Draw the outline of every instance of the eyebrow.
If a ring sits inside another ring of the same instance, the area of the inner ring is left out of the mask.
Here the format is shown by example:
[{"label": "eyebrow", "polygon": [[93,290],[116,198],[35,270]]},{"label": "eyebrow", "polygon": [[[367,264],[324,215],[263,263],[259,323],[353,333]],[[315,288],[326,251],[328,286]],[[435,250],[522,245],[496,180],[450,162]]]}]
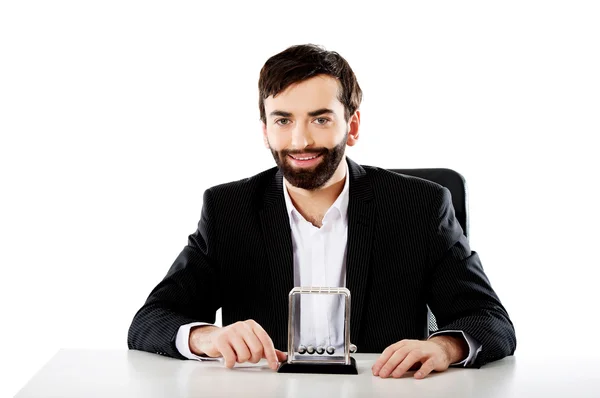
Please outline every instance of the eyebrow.
[{"label": "eyebrow", "polygon": [[[325,114],[335,114],[334,111],[328,108],[321,108],[314,111],[308,112],[307,115],[311,117],[313,117]],[[279,110],[276,110],[272,112],[271,111],[270,116],[273,116],[290,117],[294,115],[292,113]]]}]

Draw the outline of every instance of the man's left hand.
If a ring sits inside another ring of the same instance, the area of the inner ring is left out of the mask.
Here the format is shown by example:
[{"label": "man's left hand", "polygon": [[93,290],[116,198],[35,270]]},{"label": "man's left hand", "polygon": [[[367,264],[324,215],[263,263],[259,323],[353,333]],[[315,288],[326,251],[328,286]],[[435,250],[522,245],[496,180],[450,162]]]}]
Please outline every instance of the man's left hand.
[{"label": "man's left hand", "polygon": [[439,372],[444,371],[453,363],[459,362],[467,357],[468,347],[464,339],[452,336],[444,335],[439,336],[435,336],[426,341],[414,340],[402,340],[386,348],[380,357],[375,363],[372,368],[373,375],[385,378],[391,376],[395,378],[402,377],[405,373],[416,365],[418,369],[414,377],[421,380],[434,370]]}]

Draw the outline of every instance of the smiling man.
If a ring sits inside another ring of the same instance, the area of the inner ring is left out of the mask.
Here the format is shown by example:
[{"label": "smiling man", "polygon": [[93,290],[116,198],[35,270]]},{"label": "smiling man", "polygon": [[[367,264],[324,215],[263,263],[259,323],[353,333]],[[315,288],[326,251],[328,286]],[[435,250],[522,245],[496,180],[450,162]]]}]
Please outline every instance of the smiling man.
[{"label": "smiling man", "polygon": [[[261,71],[259,81],[259,107],[265,146],[271,151],[277,166],[250,178],[207,189],[197,231],[189,236],[188,244],[134,317],[128,336],[128,347],[178,358],[205,360],[222,357],[227,367],[248,361],[255,363],[264,357],[274,370],[283,359],[287,340],[288,292],[295,286],[347,287],[352,293],[351,338],[361,352],[382,353],[371,370],[377,377],[400,377],[410,369],[416,369],[415,378],[423,378],[433,371],[444,371],[450,366],[476,367],[512,354],[517,346],[513,324],[482,269],[478,254],[471,249],[455,216],[448,190],[431,182],[368,166],[360,166],[345,156],[346,146],[354,146],[359,140],[361,89],[348,63],[338,54],[313,45],[293,46],[267,60]],[[333,301],[318,304],[308,301],[302,304],[301,339],[311,344],[325,346],[341,342],[343,330],[334,328],[341,323],[342,311]],[[429,335],[427,306],[436,315],[439,330]],[[216,309],[222,308],[223,328],[214,326]]]}]

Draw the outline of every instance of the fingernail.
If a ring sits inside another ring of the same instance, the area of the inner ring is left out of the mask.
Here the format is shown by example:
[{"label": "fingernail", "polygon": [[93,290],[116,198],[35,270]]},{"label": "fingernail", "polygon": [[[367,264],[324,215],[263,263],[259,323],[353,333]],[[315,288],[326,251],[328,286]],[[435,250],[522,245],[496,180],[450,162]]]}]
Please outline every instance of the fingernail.
[{"label": "fingernail", "polygon": [[417,378],[421,378],[422,377],[422,373],[419,371],[415,373],[415,375]]}]

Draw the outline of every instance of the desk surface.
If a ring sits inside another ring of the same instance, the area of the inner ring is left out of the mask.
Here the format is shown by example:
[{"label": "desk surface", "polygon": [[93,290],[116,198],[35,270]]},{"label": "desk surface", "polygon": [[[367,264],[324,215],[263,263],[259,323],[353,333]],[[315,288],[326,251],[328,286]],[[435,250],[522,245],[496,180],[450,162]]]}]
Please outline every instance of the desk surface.
[{"label": "desk surface", "polygon": [[591,357],[563,359],[558,363],[544,359],[510,357],[487,365],[479,369],[450,369],[446,372],[434,374],[423,380],[406,377],[399,379],[382,379],[372,376],[371,367],[378,355],[372,354],[355,354],[360,375],[278,374],[268,368],[263,360],[259,364],[237,365],[231,371],[218,362],[183,361],[138,351],[118,350],[60,350],[24,387],[15,397],[145,397],[314,397],[400,397],[431,397],[444,396],[467,397],[600,397],[600,379],[597,359]]}]

